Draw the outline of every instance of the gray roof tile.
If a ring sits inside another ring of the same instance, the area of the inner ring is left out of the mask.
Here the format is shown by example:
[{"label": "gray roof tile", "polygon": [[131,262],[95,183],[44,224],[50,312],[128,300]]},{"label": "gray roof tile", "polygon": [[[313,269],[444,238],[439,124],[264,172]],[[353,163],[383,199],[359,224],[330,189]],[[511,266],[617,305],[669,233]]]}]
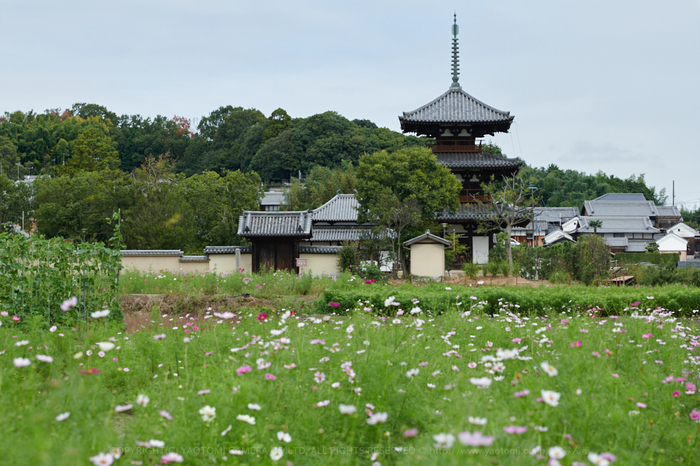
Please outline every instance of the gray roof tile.
[{"label": "gray roof tile", "polygon": [[578,233],[593,233],[594,229],[588,223],[593,220],[598,220],[602,221],[602,226],[596,229],[598,234],[613,233],[639,233],[654,234],[661,231],[654,227],[652,222],[648,217],[636,216],[623,216],[619,217],[609,216],[579,216],[579,226],[576,231]]},{"label": "gray roof tile", "polygon": [[565,222],[575,217],[579,216],[579,210],[575,207],[535,207],[534,209],[536,222],[541,222],[556,223],[560,221]]},{"label": "gray roof tile", "polygon": [[311,237],[312,219],[311,213],[306,211],[278,212],[270,212],[244,211],[239,220],[239,224],[238,235],[245,238],[256,237],[293,237],[306,238]]},{"label": "gray roof tile", "polygon": [[593,216],[651,216],[655,217],[658,216],[658,211],[653,201],[636,201],[584,201],[583,208],[588,215]]},{"label": "gray roof tile", "polygon": [[264,206],[268,205],[273,206],[277,205],[278,206],[283,204],[285,199],[285,193],[280,191],[269,191],[264,193],[264,196],[261,201],[261,205]]},{"label": "gray roof tile", "polygon": [[312,211],[314,222],[357,222],[359,203],[353,194],[338,194],[321,206]]},{"label": "gray roof tile", "polygon": [[206,255],[189,255],[185,256],[181,256],[178,261],[184,262],[188,262],[193,261],[191,262],[202,261],[208,261],[209,257]]},{"label": "gray roof tile", "polygon": [[508,112],[501,111],[487,105],[460,89],[450,89],[445,93],[429,103],[413,111],[405,112],[399,118],[403,128],[404,122],[453,123],[506,123],[509,127],[514,117]]},{"label": "gray roof tile", "polygon": [[121,254],[125,256],[181,256],[185,253],[181,250],[120,250]]},{"label": "gray roof tile", "polygon": [[299,254],[337,254],[341,248],[340,246],[305,246],[299,245]]},{"label": "gray roof tile", "polygon": [[438,243],[447,246],[451,246],[452,242],[430,233],[427,229],[424,234],[413,238],[403,243],[403,247],[407,247],[417,243],[426,242]]},{"label": "gray roof tile", "polygon": [[206,246],[204,249],[204,253],[208,255],[213,254],[235,254],[235,249],[240,249],[241,254],[248,254],[252,253],[252,246]]},{"label": "gray roof tile", "polygon": [[471,220],[488,219],[488,213],[491,209],[487,204],[483,205],[475,204],[462,204],[454,215],[444,210],[442,213],[438,213],[436,221],[441,222],[447,222],[453,220]]},{"label": "gray roof tile", "polygon": [[521,160],[514,158],[507,158],[498,156],[484,152],[463,153],[435,152],[437,162],[449,168],[492,168],[519,169],[523,163]]}]

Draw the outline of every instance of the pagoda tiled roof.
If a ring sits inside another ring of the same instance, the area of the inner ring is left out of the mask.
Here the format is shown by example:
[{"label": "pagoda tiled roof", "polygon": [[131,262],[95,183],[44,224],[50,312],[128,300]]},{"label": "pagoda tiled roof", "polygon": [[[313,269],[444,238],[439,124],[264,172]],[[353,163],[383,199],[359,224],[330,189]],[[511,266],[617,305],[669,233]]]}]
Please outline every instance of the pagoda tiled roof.
[{"label": "pagoda tiled roof", "polygon": [[504,125],[505,129],[498,129],[498,131],[507,131],[514,118],[510,113],[496,109],[480,101],[461,89],[452,88],[431,102],[413,111],[405,112],[399,118],[403,130],[406,131],[405,125],[409,123],[478,124],[483,123]]},{"label": "pagoda tiled roof", "polygon": [[522,166],[523,162],[516,158],[507,158],[484,152],[436,152],[435,154],[438,163],[452,169],[457,169],[464,168],[468,169],[473,168],[480,168],[514,169],[517,170]]},{"label": "pagoda tiled roof", "polygon": [[437,216],[436,221],[441,222],[447,222],[457,220],[485,220],[489,218],[489,212],[493,212],[489,204],[462,204],[455,213],[450,213],[447,211],[440,212]]}]

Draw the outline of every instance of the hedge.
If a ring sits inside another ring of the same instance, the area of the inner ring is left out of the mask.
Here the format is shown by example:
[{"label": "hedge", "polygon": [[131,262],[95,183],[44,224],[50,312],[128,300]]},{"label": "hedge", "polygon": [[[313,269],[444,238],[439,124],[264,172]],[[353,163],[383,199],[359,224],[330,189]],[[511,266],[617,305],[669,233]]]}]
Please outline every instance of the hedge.
[{"label": "hedge", "polygon": [[[658,307],[674,311],[680,311],[679,315],[694,315],[693,310],[700,310],[700,289],[676,285],[655,288],[649,287],[630,287],[596,288],[583,286],[526,288],[485,286],[477,287],[453,286],[451,290],[446,289],[407,287],[379,286],[369,287],[359,290],[325,290],[316,303],[318,313],[341,313],[347,310],[360,309],[371,304],[376,314],[393,315],[401,308],[407,313],[414,305],[411,299],[417,299],[422,310],[436,313],[453,312],[469,308],[472,303],[483,301],[487,302],[483,310],[488,313],[497,313],[502,303],[518,304],[520,313],[541,315],[562,310],[577,309],[584,312],[596,307],[598,315],[621,315],[633,313],[632,304],[638,302],[636,309],[654,309]],[[400,306],[384,307],[385,301],[390,296],[394,296]],[[338,303],[332,307],[330,303]]]},{"label": "hedge", "polygon": [[679,254],[677,253],[663,254],[646,252],[648,253],[615,253],[615,259],[622,264],[632,264],[644,262],[652,263],[657,265],[664,266],[673,264],[674,266],[680,259]]}]

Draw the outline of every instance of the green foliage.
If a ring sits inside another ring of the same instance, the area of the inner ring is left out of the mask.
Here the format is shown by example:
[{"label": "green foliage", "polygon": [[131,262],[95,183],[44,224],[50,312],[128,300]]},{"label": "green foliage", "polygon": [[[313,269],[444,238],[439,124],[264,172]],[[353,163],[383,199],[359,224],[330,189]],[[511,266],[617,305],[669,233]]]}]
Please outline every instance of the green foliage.
[{"label": "green foliage", "polygon": [[678,268],[675,263],[666,263],[657,267],[651,266],[630,266],[627,273],[634,276],[637,284],[645,286],[660,286],[672,284],[679,284],[696,287],[700,287],[700,269],[693,267]]},{"label": "green foliage", "polygon": [[521,171],[525,177],[534,178],[534,185],[539,188],[538,192],[542,197],[542,204],[550,207],[561,206],[573,206],[581,208],[584,200],[590,200],[607,193],[642,193],[647,200],[652,200],[658,205],[664,205],[667,199],[665,188],[658,192],[654,187],[647,186],[644,175],[632,175],[624,180],[613,175],[607,175],[601,171],[593,175],[573,170],[564,170],[553,164],[546,168],[524,167]]},{"label": "green foliage", "polygon": [[391,194],[400,202],[415,198],[421,209],[421,218],[425,221],[434,220],[436,212],[446,209],[453,212],[459,207],[458,195],[462,187],[448,168],[438,164],[436,158],[429,149],[414,148],[403,149],[393,153],[383,151],[362,155],[357,172],[357,190],[362,214],[372,218],[372,210],[383,210],[382,199]]},{"label": "green foliage", "polygon": [[684,223],[693,228],[697,230],[700,229],[700,209],[696,206],[692,209],[688,209],[682,206],[681,205],[680,212],[684,220]]},{"label": "green foliage", "polygon": [[360,263],[360,253],[356,242],[345,241],[342,245],[338,253],[338,267],[343,273],[348,271],[353,272],[359,269]]},{"label": "green foliage", "polygon": [[475,279],[477,276],[480,269],[480,265],[472,262],[466,261],[462,263],[462,269],[465,273],[465,274],[468,278]]},{"label": "green foliage", "polygon": [[677,253],[665,254],[661,254],[657,252],[637,253],[627,253],[623,252],[615,254],[615,260],[620,264],[634,264],[644,262],[646,262],[662,266],[671,265],[675,266],[680,259],[679,254]]},{"label": "green foliage", "polygon": [[[122,317],[118,298],[119,286],[119,272],[121,268],[121,255],[118,249],[110,249],[102,243],[82,243],[78,244],[58,238],[47,239],[34,235],[28,240],[22,235],[0,233],[0,286],[0,309],[23,319],[40,315],[45,329],[54,323],[71,326],[89,318],[90,313],[104,309],[110,309],[109,318],[118,320]],[[61,311],[60,304],[74,296],[78,298],[78,305],[70,311]]]},{"label": "green foliage", "polygon": [[362,275],[365,280],[385,281],[386,275],[380,268],[380,267],[374,264],[370,264],[362,267]]},{"label": "green foliage", "polygon": [[574,249],[577,266],[577,271],[576,278],[589,285],[595,282],[609,278],[610,274],[610,249],[602,238],[596,235],[587,235],[579,238],[575,244]]},{"label": "green foliage", "polygon": [[330,168],[319,165],[314,166],[302,183],[298,179],[293,177],[290,188],[285,191],[285,210],[296,211],[318,208],[337,194],[353,194],[356,184],[356,167],[348,161],[342,161],[341,167]]},{"label": "green foliage", "polygon": [[494,277],[498,276],[501,271],[503,267],[503,261],[498,261],[490,260],[487,263],[482,265],[482,269],[485,276],[492,275],[490,276]]},{"label": "green foliage", "polygon": [[652,253],[658,252],[659,251],[659,247],[657,243],[655,241],[651,241],[647,246],[645,246],[646,251]]},{"label": "green foliage", "polygon": [[673,309],[676,316],[693,316],[693,310],[700,309],[700,288],[693,288],[683,285],[657,288],[645,287],[592,287],[583,285],[550,287],[482,287],[451,286],[452,290],[447,293],[443,284],[431,284],[421,287],[395,287],[391,286],[342,288],[338,287],[326,289],[317,300],[316,311],[323,313],[336,312],[338,308],[331,307],[327,303],[334,302],[340,303],[339,309],[354,309],[358,302],[367,302],[380,314],[394,314],[399,308],[392,306],[385,308],[384,301],[390,296],[395,296],[395,300],[401,304],[408,303],[414,298],[419,299],[421,309],[435,314],[460,312],[467,309],[456,305],[460,301],[464,307],[468,307],[466,296],[473,297],[472,302],[483,302],[483,312],[490,314],[497,314],[505,303],[519,304],[520,312],[533,315],[542,315],[559,312],[563,309],[571,309],[576,313],[594,310],[596,315],[627,315],[640,307],[632,309],[631,304],[642,301],[642,308],[654,309],[659,306],[665,309]]}]

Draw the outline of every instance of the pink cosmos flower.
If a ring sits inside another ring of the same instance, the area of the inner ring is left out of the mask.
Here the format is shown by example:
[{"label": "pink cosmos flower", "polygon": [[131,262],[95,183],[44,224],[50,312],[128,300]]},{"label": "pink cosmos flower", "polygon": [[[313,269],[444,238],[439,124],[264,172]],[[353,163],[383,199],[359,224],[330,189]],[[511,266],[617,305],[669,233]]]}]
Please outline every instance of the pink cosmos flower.
[{"label": "pink cosmos flower", "polygon": [[672,394],[672,396],[677,398],[678,397],[680,396],[680,391],[674,391]]},{"label": "pink cosmos flower", "polygon": [[530,394],[530,392],[528,389],[524,389],[524,390],[514,393],[514,397],[521,398],[519,397],[524,397]]},{"label": "pink cosmos flower", "polygon": [[700,411],[696,410],[698,409],[693,409],[690,413],[689,415],[691,419],[697,421],[695,422],[700,422]]},{"label": "pink cosmos flower", "polygon": [[631,303],[631,306],[634,307],[638,306],[642,303],[639,301]]},{"label": "pink cosmos flower", "polygon": [[473,369],[477,367],[477,363],[475,362],[470,362],[468,365],[469,368]]},{"label": "pink cosmos flower", "polygon": [[599,455],[600,457],[609,461],[609,462],[613,462],[616,460],[616,456],[613,454],[609,452],[604,452]]},{"label": "pink cosmos flower", "polygon": [[528,427],[526,426],[504,426],[503,429],[506,433],[513,434],[521,434],[525,433],[528,429]]},{"label": "pink cosmos flower", "polygon": [[96,374],[100,372],[102,372],[98,369],[94,368],[90,368],[86,370],[79,370],[78,372],[82,374],[89,375]]},{"label": "pink cosmos flower", "polygon": [[639,402],[636,403],[637,407],[644,409],[642,408],[647,408],[647,405],[643,403]]},{"label": "pink cosmos flower", "polygon": [[180,463],[184,460],[182,456],[174,452],[170,452],[167,454],[162,456],[161,459],[161,463],[164,464],[168,464],[176,462]]},{"label": "pink cosmos flower", "polygon": [[619,378],[619,375],[615,373],[612,373],[612,376],[616,378]]},{"label": "pink cosmos flower", "polygon": [[259,314],[258,314],[257,318],[259,321],[263,321],[263,320],[267,319],[268,315],[265,313],[261,313]]},{"label": "pink cosmos flower", "polygon": [[[406,438],[410,438],[413,437],[418,434],[418,430],[417,428],[413,428],[403,432],[403,436]],[[698,413],[699,417],[697,418],[700,419],[700,410]],[[691,414],[691,419],[692,417],[692,412]]]},{"label": "pink cosmos flower", "polygon": [[269,373],[266,373],[265,375],[265,379],[268,380],[276,380],[276,378],[273,374]]},{"label": "pink cosmos flower", "polygon": [[465,445],[474,447],[483,446],[490,446],[493,442],[495,438],[494,436],[484,436],[478,431],[473,434],[469,431],[465,431],[458,434],[458,438],[461,443]]},{"label": "pink cosmos flower", "polygon": [[173,420],[173,418],[168,411],[164,410],[160,410],[159,412],[159,416],[160,415],[168,420]]},{"label": "pink cosmos flower", "polygon": [[324,340],[320,339],[314,339],[310,341],[310,344],[314,345],[315,344],[319,344],[324,345],[326,344]]},{"label": "pink cosmos flower", "polygon": [[371,279],[364,282],[365,285],[374,283],[375,281],[375,279]]},{"label": "pink cosmos flower", "polygon": [[210,393],[211,390],[209,389],[204,389],[197,392],[198,395],[204,395]]},{"label": "pink cosmos flower", "polygon": [[247,365],[244,365],[235,370],[238,375],[242,375],[245,373],[251,372],[252,370],[252,368],[251,367]]},{"label": "pink cosmos flower", "polygon": [[596,351],[594,351],[593,353],[592,351],[592,356],[596,357],[600,357],[600,353]]},{"label": "pink cosmos flower", "polygon": [[426,362],[422,362],[418,364],[420,367],[424,367],[428,365],[428,364],[427,360]]},{"label": "pink cosmos flower", "polygon": [[696,393],[696,385],[690,382],[687,382],[686,385],[686,394],[692,395]]},{"label": "pink cosmos flower", "polygon": [[331,302],[328,304],[332,307],[339,307],[340,305],[340,303],[338,302]]},{"label": "pink cosmos flower", "polygon": [[519,344],[520,343],[522,339],[520,338],[516,338],[512,339],[512,342],[516,344]]},{"label": "pink cosmos flower", "polygon": [[12,318],[13,321],[18,322],[20,321],[20,317],[19,317],[15,315]]},{"label": "pink cosmos flower", "polygon": [[653,334],[651,333],[645,333],[647,334],[643,334],[642,337],[644,339],[649,339],[653,337]]},{"label": "pink cosmos flower", "polygon": [[603,351],[607,354],[605,355],[612,355],[612,352],[608,349],[607,348]]},{"label": "pink cosmos flower", "polygon": [[69,311],[69,310],[77,305],[77,297],[72,297],[72,298],[65,300],[60,306],[61,310],[64,311]]},{"label": "pink cosmos flower", "polygon": [[570,343],[570,347],[573,348],[577,348],[581,346],[582,345],[582,341],[580,340],[578,340],[575,342]]}]

